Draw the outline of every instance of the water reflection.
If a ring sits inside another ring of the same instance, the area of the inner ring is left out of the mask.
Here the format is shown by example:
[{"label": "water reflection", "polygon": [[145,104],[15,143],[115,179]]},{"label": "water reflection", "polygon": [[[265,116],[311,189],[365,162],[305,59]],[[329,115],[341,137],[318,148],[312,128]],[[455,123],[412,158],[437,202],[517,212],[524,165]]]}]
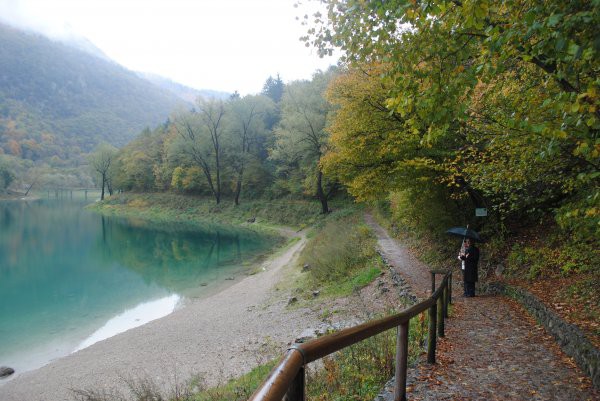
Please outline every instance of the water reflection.
[{"label": "water reflection", "polygon": [[165,316],[173,312],[181,297],[175,294],[170,296],[153,301],[143,303],[114,317],[107,322],[99,329],[77,346],[76,351],[83,349],[103,340],[133,328],[138,327],[151,321]]},{"label": "water reflection", "polygon": [[82,202],[63,200],[45,200],[34,202],[0,202],[0,294],[3,300],[0,304],[0,365],[7,365],[22,371],[40,366],[50,359],[68,354],[112,318],[143,303],[179,294],[196,293],[200,284],[221,281],[235,273],[241,265],[274,245],[274,240],[250,232],[219,229],[213,226],[199,231],[187,226],[150,225],[144,222],[109,218],[85,211]]},{"label": "water reflection", "polygon": [[227,277],[231,274],[231,267],[246,263],[266,248],[273,245],[273,239],[261,236],[253,232],[213,229],[193,230],[188,227],[162,225],[159,229],[154,225],[143,222],[102,217],[102,239],[95,249],[95,257],[102,258],[107,262],[116,261],[140,275],[147,284],[152,283],[173,292],[182,293],[191,288],[197,288],[200,283]]}]

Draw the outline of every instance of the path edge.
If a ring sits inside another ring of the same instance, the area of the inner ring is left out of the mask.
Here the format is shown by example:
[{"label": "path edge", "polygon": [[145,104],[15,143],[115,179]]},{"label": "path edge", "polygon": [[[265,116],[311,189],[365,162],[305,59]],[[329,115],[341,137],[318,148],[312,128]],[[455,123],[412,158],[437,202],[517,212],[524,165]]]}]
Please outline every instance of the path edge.
[{"label": "path edge", "polygon": [[566,354],[574,359],[579,367],[591,378],[593,385],[596,389],[600,389],[600,350],[595,347],[578,327],[565,321],[556,313],[550,309],[534,295],[523,289],[500,282],[493,282],[488,285],[487,292],[491,294],[501,294],[513,299],[521,304],[554,338],[560,347]]}]

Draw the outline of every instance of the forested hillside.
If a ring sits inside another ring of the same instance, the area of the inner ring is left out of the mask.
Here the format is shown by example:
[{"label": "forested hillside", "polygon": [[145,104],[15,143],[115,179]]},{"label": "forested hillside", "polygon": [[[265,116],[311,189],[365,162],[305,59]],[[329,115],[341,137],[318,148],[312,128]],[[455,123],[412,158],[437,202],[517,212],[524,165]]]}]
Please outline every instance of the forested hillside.
[{"label": "forested hillside", "polygon": [[28,33],[0,24],[0,152],[33,161],[53,159],[54,164],[74,165],[82,153],[91,151],[99,142],[108,142],[117,146],[123,146],[145,127],[155,125],[165,120],[173,109],[184,103],[173,94],[159,88],[113,62],[33,33]]}]

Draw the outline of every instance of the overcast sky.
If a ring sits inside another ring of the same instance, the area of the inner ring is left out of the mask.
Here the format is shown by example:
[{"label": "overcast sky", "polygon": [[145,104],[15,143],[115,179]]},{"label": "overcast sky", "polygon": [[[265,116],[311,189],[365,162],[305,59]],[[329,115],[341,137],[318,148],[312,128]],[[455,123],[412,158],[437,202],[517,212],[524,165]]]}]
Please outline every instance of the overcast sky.
[{"label": "overcast sky", "polygon": [[303,16],[309,10],[293,7],[295,0],[0,0],[0,19],[15,25],[29,27],[55,37],[59,37],[73,33],[86,37],[111,58],[129,69],[158,74],[198,89],[211,89],[232,92],[237,89],[241,94],[258,93],[267,77],[279,73],[284,81],[309,78],[316,69],[324,69],[337,61],[332,57],[320,59],[314,50],[306,47],[298,38],[307,30],[294,18]]}]

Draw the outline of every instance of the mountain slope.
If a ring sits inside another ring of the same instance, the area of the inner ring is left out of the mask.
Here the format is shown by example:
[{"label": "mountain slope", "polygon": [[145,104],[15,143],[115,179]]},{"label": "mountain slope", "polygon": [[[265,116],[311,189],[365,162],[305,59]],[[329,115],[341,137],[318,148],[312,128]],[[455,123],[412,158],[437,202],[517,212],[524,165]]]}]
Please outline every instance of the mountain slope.
[{"label": "mountain slope", "polygon": [[165,120],[173,109],[186,103],[173,94],[157,87],[115,63],[61,43],[52,41],[40,35],[25,32],[0,24],[0,148],[0,152],[34,160],[57,156],[64,160],[70,159],[73,154],[90,151],[99,142],[105,141],[118,146],[125,144],[145,127],[155,125]]}]

